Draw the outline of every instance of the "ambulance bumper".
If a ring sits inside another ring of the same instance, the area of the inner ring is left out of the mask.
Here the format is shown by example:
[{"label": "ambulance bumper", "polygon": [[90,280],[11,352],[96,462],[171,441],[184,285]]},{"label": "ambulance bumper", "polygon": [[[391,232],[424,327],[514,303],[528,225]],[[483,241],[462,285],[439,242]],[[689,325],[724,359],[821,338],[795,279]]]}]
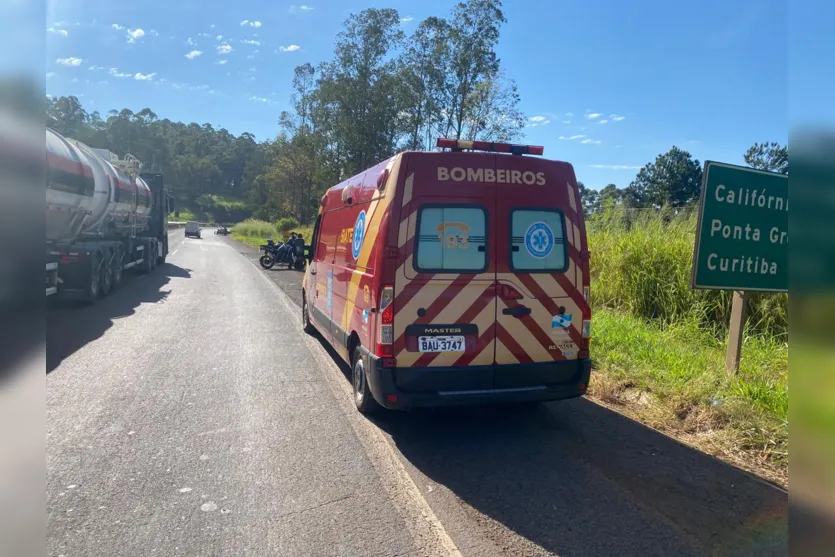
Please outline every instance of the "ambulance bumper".
[{"label": "ambulance bumper", "polygon": [[366,369],[368,385],[375,399],[381,406],[391,409],[546,401],[576,398],[584,395],[588,387],[591,369],[591,359],[586,359],[544,363],[456,368],[410,368],[382,367],[380,359],[369,352]]}]

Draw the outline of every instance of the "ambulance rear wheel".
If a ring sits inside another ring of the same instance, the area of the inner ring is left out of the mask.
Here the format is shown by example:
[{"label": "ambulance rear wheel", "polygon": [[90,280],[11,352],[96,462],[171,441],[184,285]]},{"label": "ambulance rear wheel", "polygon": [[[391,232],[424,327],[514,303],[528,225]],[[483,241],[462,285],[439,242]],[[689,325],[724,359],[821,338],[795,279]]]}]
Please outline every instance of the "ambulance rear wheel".
[{"label": "ambulance rear wheel", "polygon": [[368,387],[365,363],[359,347],[354,350],[352,369],[352,376],[353,392],[355,404],[359,412],[363,414],[370,414],[379,409],[379,405]]}]

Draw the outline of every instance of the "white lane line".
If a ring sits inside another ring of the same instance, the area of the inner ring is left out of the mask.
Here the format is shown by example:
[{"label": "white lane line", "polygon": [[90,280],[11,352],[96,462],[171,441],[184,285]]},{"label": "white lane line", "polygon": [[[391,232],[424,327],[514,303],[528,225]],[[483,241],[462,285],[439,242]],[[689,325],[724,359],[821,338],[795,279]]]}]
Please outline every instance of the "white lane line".
[{"label": "white lane line", "polygon": [[170,252],[169,256],[171,256],[175,255],[178,250],[179,250],[179,245],[174,251]]},{"label": "white lane line", "polygon": [[319,365],[336,400],[355,433],[363,445],[367,454],[391,500],[398,509],[417,548],[430,556],[462,557],[461,553],[423,496],[389,442],[377,426],[358,413],[353,403],[353,391],[338,366],[315,338],[303,333],[300,310],[285,292],[256,267],[256,272],[277,292],[279,301],[290,315],[304,339],[307,347]]}]

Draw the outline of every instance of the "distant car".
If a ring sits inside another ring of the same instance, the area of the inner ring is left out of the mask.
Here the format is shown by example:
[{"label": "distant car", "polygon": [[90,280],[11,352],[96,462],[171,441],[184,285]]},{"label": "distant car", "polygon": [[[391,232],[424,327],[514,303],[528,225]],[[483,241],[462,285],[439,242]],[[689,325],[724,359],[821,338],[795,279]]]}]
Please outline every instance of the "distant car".
[{"label": "distant car", "polygon": [[185,237],[190,237],[201,238],[200,225],[196,222],[191,221],[186,223],[185,230]]},{"label": "distant car", "polygon": [[226,226],[221,226],[214,232],[217,234],[223,235],[227,235],[229,232],[229,231]]}]

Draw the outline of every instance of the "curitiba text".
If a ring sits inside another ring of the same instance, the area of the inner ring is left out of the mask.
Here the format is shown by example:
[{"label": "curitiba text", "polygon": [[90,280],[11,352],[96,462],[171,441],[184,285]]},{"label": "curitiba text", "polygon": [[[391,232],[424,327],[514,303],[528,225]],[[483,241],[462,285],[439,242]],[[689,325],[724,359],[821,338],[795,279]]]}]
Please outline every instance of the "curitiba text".
[{"label": "curitiba text", "polygon": [[742,256],[734,258],[721,256],[715,253],[711,253],[707,259],[707,267],[712,271],[745,273],[746,274],[763,274],[777,275],[778,266],[776,262],[769,262],[766,258]]},{"label": "curitiba text", "polygon": [[767,195],[767,190],[760,191],[756,190],[751,190],[747,188],[729,189],[724,184],[718,184],[715,189],[715,199],[720,202],[739,205],[784,211],[788,211],[788,199],[779,196]]}]

